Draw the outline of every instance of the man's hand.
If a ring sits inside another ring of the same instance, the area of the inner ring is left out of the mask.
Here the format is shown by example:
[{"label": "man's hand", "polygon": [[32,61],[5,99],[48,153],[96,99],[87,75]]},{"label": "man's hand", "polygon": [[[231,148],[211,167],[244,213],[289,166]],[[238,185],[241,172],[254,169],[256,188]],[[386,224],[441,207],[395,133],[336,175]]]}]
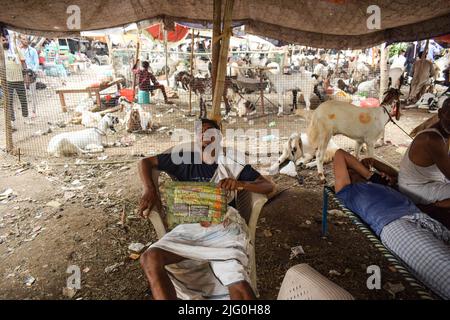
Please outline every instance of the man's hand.
[{"label": "man's hand", "polygon": [[[153,208],[156,206],[157,209],[161,209],[162,205],[161,206],[161,201],[155,190],[146,190],[148,191],[144,191],[143,195],[141,196],[139,208],[139,213],[142,218],[147,218]],[[145,213],[144,213],[147,209],[149,210]]]},{"label": "man's hand", "polygon": [[372,158],[365,158],[361,160],[361,162],[365,167],[369,169],[373,167],[374,163],[374,159]]},{"label": "man's hand", "polygon": [[243,189],[243,185],[242,182],[235,180],[237,179],[229,178],[225,178],[227,179],[223,179],[219,182],[218,187],[229,191],[241,190]]}]

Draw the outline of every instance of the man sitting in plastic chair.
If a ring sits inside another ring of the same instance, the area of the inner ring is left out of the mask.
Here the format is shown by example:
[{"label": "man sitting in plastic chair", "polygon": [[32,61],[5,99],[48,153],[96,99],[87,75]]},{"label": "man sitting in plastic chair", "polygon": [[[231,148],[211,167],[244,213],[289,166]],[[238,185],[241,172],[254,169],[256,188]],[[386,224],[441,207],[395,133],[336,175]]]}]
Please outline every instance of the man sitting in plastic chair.
[{"label": "man sitting in plastic chair", "polygon": [[[220,224],[196,223],[178,225],[150,247],[141,257],[141,265],[149,282],[154,299],[174,299],[178,298],[213,299],[255,299],[255,293],[251,286],[248,272],[249,262],[248,250],[250,245],[247,226],[244,220],[230,203],[224,222]],[[155,206],[160,207],[161,203],[152,180],[152,170],[164,171],[180,181],[215,182],[219,187],[229,191],[243,190],[268,195],[273,191],[274,185],[249,165],[242,162],[242,158],[230,156],[230,152],[224,152],[221,143],[221,136],[218,124],[212,120],[202,119],[201,130],[197,130],[196,153],[191,150],[174,151],[143,159],[139,165],[139,173],[144,186],[143,194],[140,203],[140,212],[143,216]],[[199,272],[199,265],[209,263],[209,268],[203,269]],[[183,159],[180,165],[178,160],[174,161],[180,154]],[[200,154],[200,161],[194,160]]]},{"label": "man sitting in plastic chair", "polygon": [[[396,184],[396,170],[374,159],[364,159],[361,163],[353,156],[342,150],[338,150],[334,158],[335,190],[337,198],[349,209],[359,216],[376,234],[384,245],[388,249],[408,266],[412,273],[429,288],[445,299],[450,299],[450,232],[446,227],[426,214],[420,211],[408,197],[395,190]],[[375,173],[370,170],[372,166],[380,171]]]}]

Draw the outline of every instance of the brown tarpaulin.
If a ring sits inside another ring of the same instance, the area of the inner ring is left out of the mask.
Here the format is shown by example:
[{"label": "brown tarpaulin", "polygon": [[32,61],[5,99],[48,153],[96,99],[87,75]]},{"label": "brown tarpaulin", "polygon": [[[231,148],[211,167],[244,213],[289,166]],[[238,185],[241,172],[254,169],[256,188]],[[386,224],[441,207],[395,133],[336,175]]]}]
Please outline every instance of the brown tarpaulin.
[{"label": "brown tarpaulin", "polygon": [[[324,48],[351,48],[355,49],[373,46],[385,42],[420,40],[450,33],[450,0],[425,1],[421,0],[257,0],[236,0],[233,12],[233,20],[245,22],[247,32],[293,43]],[[74,35],[78,30],[69,30],[67,26],[67,8],[71,5],[77,5],[81,10],[81,31],[87,31],[122,26],[136,22],[162,20],[168,25],[175,21],[184,22],[212,22],[213,0],[121,0],[63,0],[59,1],[7,0],[0,0],[0,21],[13,29],[30,34],[44,34],[48,36]],[[381,30],[369,30],[366,23],[369,16],[366,9],[373,4],[379,5],[381,13]]]}]

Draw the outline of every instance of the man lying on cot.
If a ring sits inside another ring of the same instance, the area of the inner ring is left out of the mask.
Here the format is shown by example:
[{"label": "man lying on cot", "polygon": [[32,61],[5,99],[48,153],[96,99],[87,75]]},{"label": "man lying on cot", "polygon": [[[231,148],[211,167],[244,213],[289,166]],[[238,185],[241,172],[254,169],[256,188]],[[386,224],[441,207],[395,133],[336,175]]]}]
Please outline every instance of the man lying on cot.
[{"label": "man lying on cot", "polygon": [[[151,246],[141,257],[141,264],[149,282],[154,299],[172,299],[181,298],[201,299],[205,298],[222,299],[229,297],[233,299],[255,299],[254,292],[250,285],[248,252],[251,245],[249,241],[248,229],[244,220],[235,209],[228,206],[227,219],[222,224],[208,225],[198,223],[180,224]],[[177,165],[174,156],[181,154],[177,151],[143,159],[139,164],[139,173],[144,186],[144,191],[140,204],[141,215],[155,206],[160,206],[160,200],[152,180],[152,170],[164,171],[180,181],[217,182],[219,187],[229,191],[243,189],[253,192],[267,195],[273,191],[274,185],[250,166],[237,157],[222,153],[220,130],[215,121],[203,119],[199,136],[199,151],[195,156],[193,150],[182,150],[182,158],[187,160]],[[206,262],[210,263],[206,274],[202,274],[198,267]],[[200,162],[193,159],[200,153]]]},{"label": "man lying on cot", "polygon": [[400,166],[399,181],[399,190],[406,195],[422,208],[426,212],[436,219],[439,220],[449,228],[450,222],[450,157],[449,153],[450,135],[450,98],[447,98],[444,102],[442,107],[438,112],[439,121],[434,125],[418,133],[405,154]]},{"label": "man lying on cot", "polygon": [[[450,299],[450,232],[446,227],[426,214],[420,211],[410,199],[393,188],[396,180],[395,170],[373,159],[364,159],[361,163],[353,156],[342,150],[338,150],[334,158],[335,190],[337,198],[348,208],[359,216],[375,233],[381,240],[385,247],[404,262],[416,277],[432,290],[445,299]],[[369,169],[373,165],[381,174],[374,173]]]}]

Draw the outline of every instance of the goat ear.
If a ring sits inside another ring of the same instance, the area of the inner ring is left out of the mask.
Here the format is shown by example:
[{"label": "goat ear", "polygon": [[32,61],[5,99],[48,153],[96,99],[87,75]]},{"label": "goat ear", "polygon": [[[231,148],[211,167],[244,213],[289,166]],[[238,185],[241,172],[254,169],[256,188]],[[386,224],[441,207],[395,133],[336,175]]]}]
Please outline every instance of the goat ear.
[{"label": "goat ear", "polygon": [[311,77],[313,77],[317,79],[318,79],[319,76],[316,74],[312,74]]}]

